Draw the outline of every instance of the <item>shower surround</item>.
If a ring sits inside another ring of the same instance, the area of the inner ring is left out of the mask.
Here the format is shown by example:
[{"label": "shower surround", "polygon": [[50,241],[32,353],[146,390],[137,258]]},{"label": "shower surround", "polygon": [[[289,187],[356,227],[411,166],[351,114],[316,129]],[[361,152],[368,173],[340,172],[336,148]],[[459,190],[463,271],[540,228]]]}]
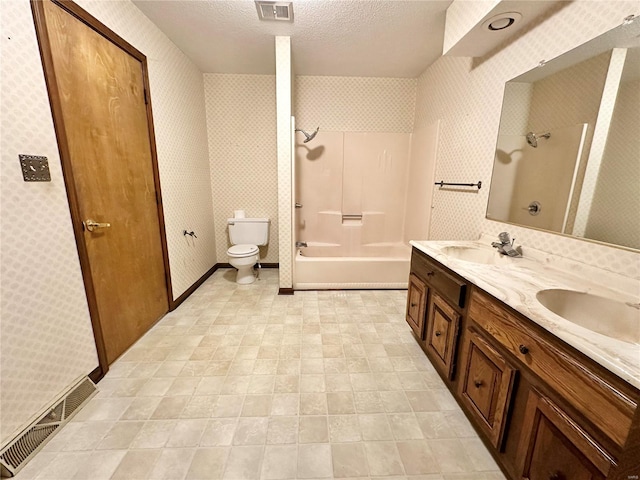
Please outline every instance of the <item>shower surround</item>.
[{"label": "shower surround", "polygon": [[366,133],[325,131],[321,129],[315,140],[304,144],[300,138],[296,144],[296,184],[295,188],[296,202],[303,206],[295,210],[295,238],[309,245],[299,249],[295,258],[294,289],[341,288],[406,288],[409,269],[410,248],[404,236],[404,227],[407,209],[407,190],[411,158],[411,133]]}]

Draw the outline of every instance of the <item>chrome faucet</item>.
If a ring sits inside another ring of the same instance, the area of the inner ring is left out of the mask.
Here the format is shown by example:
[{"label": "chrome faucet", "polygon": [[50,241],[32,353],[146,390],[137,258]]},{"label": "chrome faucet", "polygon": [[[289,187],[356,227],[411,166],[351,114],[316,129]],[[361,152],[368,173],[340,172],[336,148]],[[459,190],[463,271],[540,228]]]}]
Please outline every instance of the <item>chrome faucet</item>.
[{"label": "chrome faucet", "polygon": [[512,241],[508,232],[501,232],[499,235],[500,242],[492,242],[492,247],[497,248],[500,254],[515,258],[522,257],[522,254],[517,251],[513,246],[515,241],[515,237]]},{"label": "chrome faucet", "polygon": [[296,241],[295,244],[296,248],[302,248],[307,247],[307,242],[300,241]]}]

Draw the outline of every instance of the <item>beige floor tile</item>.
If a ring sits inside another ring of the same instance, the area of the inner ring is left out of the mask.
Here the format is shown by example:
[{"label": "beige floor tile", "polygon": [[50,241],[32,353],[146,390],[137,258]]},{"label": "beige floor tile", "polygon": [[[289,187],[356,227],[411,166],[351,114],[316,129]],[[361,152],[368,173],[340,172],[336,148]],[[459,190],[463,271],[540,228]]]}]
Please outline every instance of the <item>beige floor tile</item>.
[{"label": "beige floor tile", "polygon": [[298,439],[298,433],[299,417],[295,416],[276,416],[269,418],[267,437],[267,444],[288,444],[297,443]]},{"label": "beige floor tile", "polygon": [[126,450],[107,450],[109,451],[94,452],[89,456],[78,466],[78,470],[72,478],[75,480],[84,480],[88,479],[95,480],[109,480],[120,463],[126,454]]},{"label": "beige floor tile", "polygon": [[368,413],[379,413],[384,412],[384,407],[383,407],[379,392],[354,392],[354,400],[356,412],[361,414]]},{"label": "beige floor tile", "polygon": [[297,473],[297,478],[304,479],[311,479],[330,478],[333,474],[333,470],[331,456],[331,448],[329,444],[310,444],[308,445],[299,445],[298,450]]},{"label": "beige floor tile", "polygon": [[232,444],[233,439],[238,421],[237,418],[218,418],[209,420],[200,441],[200,446],[227,446]]},{"label": "beige floor tile", "polygon": [[149,477],[155,480],[180,480],[184,479],[190,466],[196,449],[186,448],[164,448],[161,452]]},{"label": "beige floor tile", "polygon": [[110,479],[114,480],[127,480],[148,478],[160,454],[161,450],[154,449],[152,450],[129,450],[125,455]]},{"label": "beige floor tile", "polygon": [[355,408],[352,392],[331,392],[327,394],[327,398],[328,414],[355,414]]},{"label": "beige floor tile", "polygon": [[240,415],[244,401],[244,395],[220,395],[214,408],[213,415],[215,417],[236,417]]},{"label": "beige floor tile", "polygon": [[479,438],[462,438],[460,441],[474,471],[495,471],[499,468],[493,459],[493,458]]},{"label": "beige floor tile", "polygon": [[272,395],[246,395],[244,403],[241,413],[241,416],[246,417],[259,417],[268,416],[271,411]]},{"label": "beige floor tile", "polygon": [[419,425],[425,438],[431,439],[440,438],[452,438],[457,437],[456,431],[449,419],[445,416],[445,412],[441,412],[419,412],[415,414]]},{"label": "beige floor tile", "polygon": [[167,397],[163,397],[158,406],[151,416],[151,419],[176,419],[180,417],[180,415],[191,398],[187,396],[171,396]]},{"label": "beige floor tile", "polygon": [[222,478],[227,458],[229,454],[230,448],[219,447],[217,448],[200,448],[196,450],[186,475],[186,480],[213,480]]},{"label": "beige floor tile", "polygon": [[161,401],[161,398],[157,397],[143,397],[139,398],[134,398],[131,404],[119,419],[121,420],[145,420],[149,419]]},{"label": "beige floor tile", "polygon": [[368,475],[368,466],[363,443],[344,443],[342,444],[331,444],[332,453],[333,473],[334,478],[365,477]]},{"label": "beige floor tile", "polygon": [[300,396],[296,393],[289,393],[287,394],[277,394],[273,395],[271,409],[271,415],[298,415]]},{"label": "beige floor tile", "polygon": [[268,418],[264,417],[251,417],[247,418],[241,417],[238,422],[233,440],[233,445],[260,445],[265,444],[267,435]]},{"label": "beige floor tile", "polygon": [[233,446],[227,460],[223,478],[230,480],[252,480],[260,478],[261,466],[262,466],[263,446]]},{"label": "beige floor tile", "polygon": [[206,423],[200,419],[182,419],[177,421],[175,427],[165,445],[169,448],[186,447],[193,447],[198,446],[201,437],[206,427]]},{"label": "beige floor tile", "polygon": [[299,443],[321,443],[330,441],[329,440],[327,416],[304,416],[299,418],[299,434],[298,439]]},{"label": "beige floor tile", "polygon": [[380,476],[403,475],[404,472],[401,460],[395,442],[365,442],[365,448],[369,469],[370,476]]},{"label": "beige floor tile", "polygon": [[296,478],[297,470],[297,445],[268,445],[265,450],[261,478],[268,480],[280,480]]},{"label": "beige floor tile", "polygon": [[160,448],[164,447],[173,431],[177,421],[175,420],[153,420],[145,422],[145,423],[130,445],[130,448],[143,449]]},{"label": "beige floor tile", "polygon": [[[495,464],[435,370],[416,343],[404,319],[406,292],[385,291],[297,292],[295,296],[278,296],[277,270],[263,269],[260,281],[245,287],[234,283],[234,270],[224,269],[214,274],[175,311],[168,314],[114,365],[98,386],[100,391],[21,473],[23,480],[35,478],[69,479],[106,478],[114,471],[114,478],[258,479],[270,480],[381,477],[385,480],[461,480],[465,476],[479,480],[503,480]],[[429,473],[436,467],[444,473]],[[66,449],[94,449],[61,452]]]},{"label": "beige floor tile", "polygon": [[411,407],[404,391],[385,391],[380,393],[381,401],[382,401],[385,411],[389,413],[408,412],[412,411]]},{"label": "beige floor tile", "polygon": [[300,396],[300,415],[327,415],[327,402],[325,393],[302,393]]},{"label": "beige floor tile", "polygon": [[438,463],[442,473],[473,472],[473,467],[469,458],[464,450],[462,443],[457,439],[438,439],[436,440],[427,440],[428,443]]},{"label": "beige floor tile", "polygon": [[100,442],[97,447],[98,451],[103,449],[110,450],[127,449],[130,445],[145,423],[142,421],[131,421],[129,422],[124,422],[116,423]]},{"label": "beige floor tile", "polygon": [[358,417],[362,435],[364,440],[368,441],[387,440],[393,440],[393,436],[386,414],[366,414],[364,415],[359,415]]},{"label": "beige floor tile", "polygon": [[357,415],[331,415],[329,418],[329,436],[330,442],[357,442],[362,440],[362,437]]},{"label": "beige floor tile", "polygon": [[353,388],[352,389],[351,380],[349,374],[326,374],[325,377],[326,392],[351,392]]},{"label": "beige floor tile", "polygon": [[407,475],[414,475],[435,473],[439,473],[439,465],[436,461],[434,455],[426,441],[412,440],[413,441],[397,442],[396,445],[403,463],[405,471]]}]

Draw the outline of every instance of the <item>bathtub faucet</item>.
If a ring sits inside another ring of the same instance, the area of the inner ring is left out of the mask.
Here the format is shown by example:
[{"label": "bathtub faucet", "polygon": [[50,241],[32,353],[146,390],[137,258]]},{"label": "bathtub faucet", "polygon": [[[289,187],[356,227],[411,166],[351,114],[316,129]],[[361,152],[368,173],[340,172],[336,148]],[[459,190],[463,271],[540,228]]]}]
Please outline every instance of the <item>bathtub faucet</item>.
[{"label": "bathtub faucet", "polygon": [[307,247],[307,242],[300,241],[296,241],[295,244],[296,248],[302,248]]}]

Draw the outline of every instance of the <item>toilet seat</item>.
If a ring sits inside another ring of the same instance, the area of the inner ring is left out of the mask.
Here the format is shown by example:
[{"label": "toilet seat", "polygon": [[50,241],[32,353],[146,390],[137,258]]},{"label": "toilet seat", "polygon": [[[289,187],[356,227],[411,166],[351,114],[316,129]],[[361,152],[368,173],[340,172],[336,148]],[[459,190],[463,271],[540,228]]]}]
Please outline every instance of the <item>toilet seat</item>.
[{"label": "toilet seat", "polygon": [[228,249],[227,253],[229,257],[239,258],[246,257],[253,255],[258,254],[259,249],[256,245],[248,244],[241,244],[232,246]]}]

